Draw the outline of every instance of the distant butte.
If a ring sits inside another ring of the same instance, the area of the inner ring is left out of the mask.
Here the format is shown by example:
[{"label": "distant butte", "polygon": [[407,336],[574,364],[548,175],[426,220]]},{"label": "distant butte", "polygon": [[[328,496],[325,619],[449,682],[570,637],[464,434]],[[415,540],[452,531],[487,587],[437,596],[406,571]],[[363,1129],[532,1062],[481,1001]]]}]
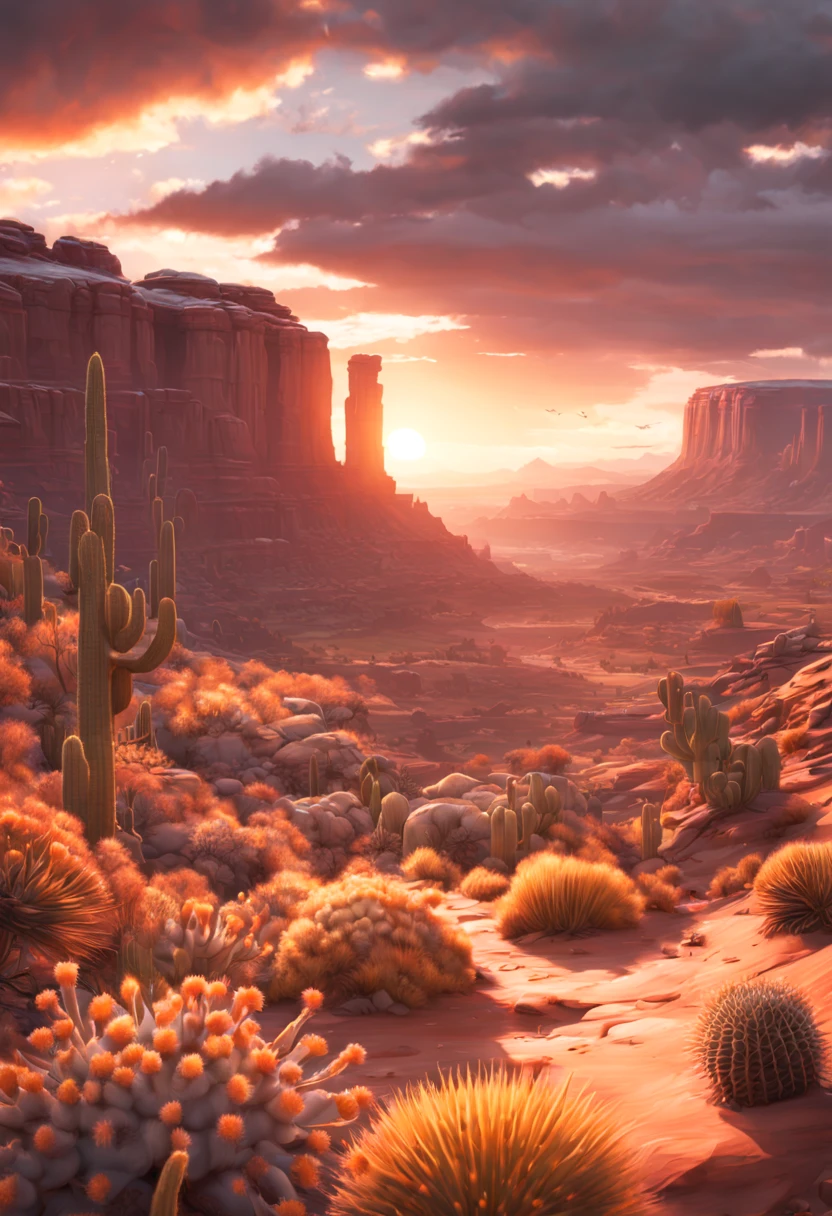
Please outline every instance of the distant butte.
[{"label": "distant butte", "polygon": [[625,496],[640,503],[668,502],[749,509],[815,509],[832,506],[832,380],[783,380],[720,384],[698,389],[688,401],[685,412],[682,451],[675,462],[643,486]]}]

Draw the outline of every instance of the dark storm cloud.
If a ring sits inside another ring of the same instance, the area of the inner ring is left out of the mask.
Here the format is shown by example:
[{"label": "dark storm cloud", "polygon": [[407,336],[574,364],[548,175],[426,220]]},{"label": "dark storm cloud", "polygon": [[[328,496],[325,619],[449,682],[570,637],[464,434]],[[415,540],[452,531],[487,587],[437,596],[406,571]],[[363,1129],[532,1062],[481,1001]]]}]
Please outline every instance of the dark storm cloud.
[{"label": "dark storm cloud", "polygon": [[402,52],[424,67],[447,51],[478,47],[492,39],[513,40],[524,31],[523,12],[534,15],[538,6],[521,0],[455,0],[426,12],[422,0],[393,0],[370,9],[338,0],[304,4],[302,0],[0,0],[0,139],[16,147],[28,140],[32,148],[47,147],[85,135],[96,126],[133,117],[152,104],[182,95],[220,99],[238,88],[264,85],[293,61],[313,55],[325,45],[373,53]]}]

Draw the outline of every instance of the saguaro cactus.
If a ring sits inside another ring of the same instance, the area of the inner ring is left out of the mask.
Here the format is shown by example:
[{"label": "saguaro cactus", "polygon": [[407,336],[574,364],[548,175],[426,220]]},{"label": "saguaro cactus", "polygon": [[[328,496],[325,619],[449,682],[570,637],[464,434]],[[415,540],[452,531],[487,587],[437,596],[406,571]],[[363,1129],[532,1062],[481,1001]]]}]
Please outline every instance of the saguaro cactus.
[{"label": "saguaro cactus", "polygon": [[166,659],[174,645],[176,634],[176,609],[172,599],[160,600],[157,632],[144,653],[129,654],[143,636],[145,627],[145,597],[140,587],[134,591],[132,599],[120,584],[107,583],[104,548],[101,536],[91,531],[82,536],[79,547],[80,582],[77,703],[80,738],[89,768],[89,798],[85,819],[88,837],[92,843],[115,832],[114,716],[129,706],[132,693],[132,674],[150,672]]},{"label": "saguaro cactus", "polygon": [[28,503],[27,524],[27,548],[29,556],[34,557],[39,556],[45,547],[49,524],[48,517],[43,514],[41,500],[36,497],[31,497]]}]

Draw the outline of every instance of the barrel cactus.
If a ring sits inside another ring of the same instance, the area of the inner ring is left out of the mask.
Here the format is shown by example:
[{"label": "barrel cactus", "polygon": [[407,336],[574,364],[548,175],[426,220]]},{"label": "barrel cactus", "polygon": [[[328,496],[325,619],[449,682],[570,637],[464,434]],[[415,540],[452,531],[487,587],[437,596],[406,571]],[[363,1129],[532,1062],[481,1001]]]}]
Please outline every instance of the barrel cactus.
[{"label": "barrel cactus", "polygon": [[701,1068],[711,1083],[713,1097],[717,1102],[747,1107],[765,1105],[801,1094],[819,1081],[823,1071],[825,1052],[824,1042],[808,1000],[800,991],[783,981],[759,979],[734,981],[722,987],[709,1002],[701,1015],[695,1031],[694,1048]]}]

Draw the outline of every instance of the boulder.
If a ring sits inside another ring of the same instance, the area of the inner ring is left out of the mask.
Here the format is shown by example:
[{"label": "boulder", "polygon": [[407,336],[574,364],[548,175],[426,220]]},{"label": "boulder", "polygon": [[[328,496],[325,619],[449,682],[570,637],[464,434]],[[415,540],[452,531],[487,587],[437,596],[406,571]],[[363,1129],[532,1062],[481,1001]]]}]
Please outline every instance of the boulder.
[{"label": "boulder", "polygon": [[438,782],[425,788],[424,792],[430,799],[461,798],[482,784],[481,780],[459,772],[455,772],[444,777]]},{"label": "boulder", "polygon": [[490,851],[491,827],[489,817],[469,802],[460,799],[432,801],[412,811],[405,824],[403,836],[403,858],[420,847],[442,848],[452,834],[463,829],[477,858],[474,864],[488,856]]}]

